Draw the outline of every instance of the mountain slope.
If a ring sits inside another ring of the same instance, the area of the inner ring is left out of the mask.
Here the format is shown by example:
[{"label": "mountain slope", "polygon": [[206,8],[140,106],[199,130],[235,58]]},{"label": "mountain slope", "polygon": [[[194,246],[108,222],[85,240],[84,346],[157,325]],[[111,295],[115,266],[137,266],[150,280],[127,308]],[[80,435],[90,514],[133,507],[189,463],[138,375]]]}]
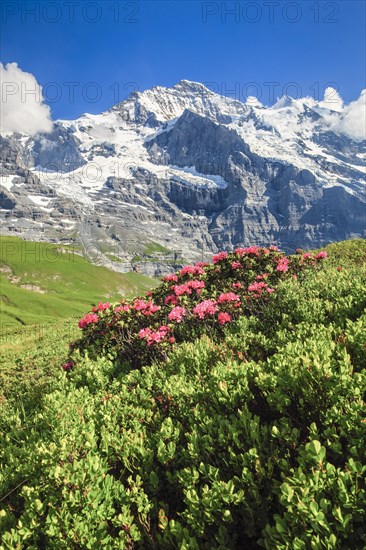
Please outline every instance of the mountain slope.
[{"label": "mountain slope", "polygon": [[[152,275],[169,270],[169,263],[179,258],[200,259],[220,249],[239,245],[276,243],[288,250],[301,246],[316,247],[333,241],[366,235],[365,157],[366,142],[339,131],[344,108],[310,98],[294,99],[287,97],[280,98],[271,108],[249,98],[245,103],[218,95],[198,83],[182,81],[171,88],[156,87],[142,92],[135,92],[126,100],[98,115],[85,114],[74,121],[57,121],[51,133],[34,136],[14,135],[1,138],[1,158],[2,164],[0,198],[3,217],[2,230],[8,234],[15,231],[24,238],[37,240],[79,242],[90,261],[108,266],[117,271],[129,271],[133,257],[145,260],[139,268]],[[154,242],[163,247],[164,254],[146,254]]]}]

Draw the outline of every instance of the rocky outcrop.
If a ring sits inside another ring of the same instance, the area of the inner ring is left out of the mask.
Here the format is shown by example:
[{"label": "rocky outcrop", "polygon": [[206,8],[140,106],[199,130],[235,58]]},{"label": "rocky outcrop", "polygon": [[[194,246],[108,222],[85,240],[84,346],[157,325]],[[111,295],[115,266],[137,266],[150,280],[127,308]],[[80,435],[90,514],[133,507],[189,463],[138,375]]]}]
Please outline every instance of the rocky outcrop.
[{"label": "rocky outcrop", "polygon": [[80,153],[79,149],[80,145],[80,141],[73,135],[72,129],[67,129],[59,124],[55,124],[53,131],[46,134],[42,133],[31,139],[27,146],[28,149],[31,153],[27,159],[31,166],[39,166],[53,172],[70,172],[86,164],[86,161]]}]

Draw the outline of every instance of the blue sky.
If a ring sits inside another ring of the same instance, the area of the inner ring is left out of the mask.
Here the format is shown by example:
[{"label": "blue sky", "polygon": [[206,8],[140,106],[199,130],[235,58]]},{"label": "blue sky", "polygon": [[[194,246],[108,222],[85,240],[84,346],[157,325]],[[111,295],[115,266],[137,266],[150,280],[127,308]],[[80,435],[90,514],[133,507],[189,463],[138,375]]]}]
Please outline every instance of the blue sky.
[{"label": "blue sky", "polygon": [[336,86],[346,102],[356,99],[365,85],[365,3],[361,1],[243,1],[239,2],[163,1],[92,1],[84,0],[22,1],[4,1],[2,7],[1,62],[17,62],[20,68],[33,74],[42,85],[54,118],[73,118],[85,112],[98,113],[125,98],[132,90],[142,90],[157,85],[170,86],[183,79],[202,82],[223,94],[243,100],[249,95],[257,95],[265,105],[282,95],[322,97],[325,86]]}]

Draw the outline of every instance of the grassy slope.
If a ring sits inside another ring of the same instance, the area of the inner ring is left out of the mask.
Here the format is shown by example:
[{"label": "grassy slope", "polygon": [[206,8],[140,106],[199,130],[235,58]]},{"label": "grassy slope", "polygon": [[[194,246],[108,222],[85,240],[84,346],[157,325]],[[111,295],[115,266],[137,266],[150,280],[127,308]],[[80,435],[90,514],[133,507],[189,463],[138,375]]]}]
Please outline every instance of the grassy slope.
[{"label": "grassy slope", "polygon": [[47,389],[50,383],[59,377],[61,371],[60,366],[67,356],[70,341],[76,339],[80,332],[77,326],[77,319],[67,320],[63,320],[59,322],[45,325],[31,325],[23,326],[18,324],[8,328],[0,333],[0,406],[3,399],[10,396],[14,399],[22,401],[22,396],[28,395],[31,403]]},{"label": "grassy slope", "polygon": [[[63,253],[58,245],[25,241],[14,237],[0,237],[0,270],[10,268],[11,272],[0,272],[1,295],[0,308],[3,327],[21,324],[46,323],[77,316],[88,310],[91,304],[103,300],[118,301],[122,295],[136,295],[156,285],[156,281],[138,273],[123,274],[110,271],[106,268],[93,265],[88,262],[74,250],[63,247]],[[21,288],[24,284],[36,286],[45,291],[45,293]]]}]

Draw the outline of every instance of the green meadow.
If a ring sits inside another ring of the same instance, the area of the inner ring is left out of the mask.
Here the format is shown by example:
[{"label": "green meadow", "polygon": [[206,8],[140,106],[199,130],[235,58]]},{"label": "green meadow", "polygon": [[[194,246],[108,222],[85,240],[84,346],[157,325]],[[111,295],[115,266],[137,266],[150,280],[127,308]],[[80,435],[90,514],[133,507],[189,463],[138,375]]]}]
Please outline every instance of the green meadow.
[{"label": "green meadow", "polygon": [[54,244],[24,241],[15,237],[0,237],[0,280],[1,298],[0,305],[2,329],[19,325],[42,324],[54,322],[80,315],[92,305],[102,300],[119,301],[121,297],[129,297],[143,292],[157,285],[156,281],[139,273],[117,273],[90,263],[84,259],[76,248]]}]

